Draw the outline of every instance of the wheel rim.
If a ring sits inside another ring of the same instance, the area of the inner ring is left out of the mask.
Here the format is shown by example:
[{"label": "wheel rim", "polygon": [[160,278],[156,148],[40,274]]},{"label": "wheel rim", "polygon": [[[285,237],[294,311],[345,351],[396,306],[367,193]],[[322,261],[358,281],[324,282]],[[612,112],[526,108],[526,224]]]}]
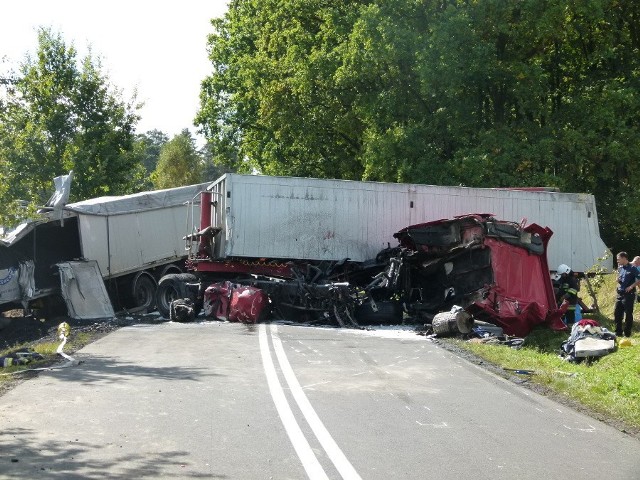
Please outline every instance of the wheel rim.
[{"label": "wheel rim", "polygon": [[153,281],[149,278],[145,276],[142,276],[137,279],[134,289],[134,299],[136,307],[143,307],[148,309],[153,307],[154,302],[155,290],[155,285]]},{"label": "wheel rim", "polygon": [[162,290],[159,296],[158,301],[166,311],[169,311],[171,302],[179,298],[178,290],[173,286],[165,286]]}]

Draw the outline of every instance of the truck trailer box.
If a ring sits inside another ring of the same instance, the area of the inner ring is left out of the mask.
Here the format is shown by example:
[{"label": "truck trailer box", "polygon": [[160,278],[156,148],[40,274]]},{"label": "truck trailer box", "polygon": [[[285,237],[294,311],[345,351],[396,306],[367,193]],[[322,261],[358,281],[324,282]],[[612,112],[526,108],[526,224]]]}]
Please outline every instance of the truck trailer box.
[{"label": "truck trailer box", "polygon": [[[68,204],[42,212],[39,218],[27,221],[0,238],[0,273],[7,286],[0,296],[0,311],[22,306],[26,309],[35,299],[50,298],[61,291],[60,278],[56,273],[60,266],[76,260],[94,261],[102,278],[117,287],[117,294],[128,307],[151,306],[157,281],[164,273],[180,271],[188,255],[184,238],[189,219],[200,215],[199,205],[193,201],[210,183],[144,192],[122,196],[106,196]],[[16,283],[16,274],[21,281]]]},{"label": "truck trailer box", "polygon": [[66,205],[65,210],[76,214],[78,218],[78,233],[83,258],[96,260],[105,280],[187,257],[184,238],[188,220],[192,215],[199,216],[198,205],[193,206],[193,199],[210,184],[206,183],[168,189],[152,191],[117,197],[100,197]]},{"label": "truck trailer box", "polygon": [[548,226],[554,233],[547,249],[551,268],[562,263],[570,265],[574,271],[585,271],[596,263],[608,250],[600,237],[594,196],[587,194],[539,190],[460,187],[251,175],[225,174],[207,188],[213,194],[212,225],[223,228],[214,245],[214,256],[219,258],[240,257],[321,260],[341,260],[364,261],[375,257],[381,249],[399,244],[392,235],[406,226],[474,213],[488,213],[502,219]]}]

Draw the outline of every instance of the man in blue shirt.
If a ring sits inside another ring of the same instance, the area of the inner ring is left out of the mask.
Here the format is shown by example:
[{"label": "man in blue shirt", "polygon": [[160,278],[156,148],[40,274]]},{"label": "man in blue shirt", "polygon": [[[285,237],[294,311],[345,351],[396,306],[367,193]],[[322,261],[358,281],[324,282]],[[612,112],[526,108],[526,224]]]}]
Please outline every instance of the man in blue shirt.
[{"label": "man in blue shirt", "polygon": [[[616,291],[617,295],[614,312],[616,335],[620,337],[624,334],[626,337],[630,337],[633,323],[633,310],[636,293],[635,287],[640,284],[640,271],[630,263],[626,252],[619,252],[616,257],[618,265],[618,286]],[[625,320],[624,325],[624,333],[622,323],[623,315]]]}]

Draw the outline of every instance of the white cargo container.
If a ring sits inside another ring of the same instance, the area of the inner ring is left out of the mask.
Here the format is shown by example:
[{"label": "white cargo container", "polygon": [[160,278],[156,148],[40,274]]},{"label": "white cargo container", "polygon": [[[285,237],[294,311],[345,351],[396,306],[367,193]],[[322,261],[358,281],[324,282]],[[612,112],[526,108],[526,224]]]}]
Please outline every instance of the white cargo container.
[{"label": "white cargo container", "polygon": [[[60,209],[45,213],[44,218],[25,223],[1,239],[0,272],[7,271],[31,277],[22,282],[25,286],[11,289],[12,294],[0,295],[0,310],[33,304],[34,300],[50,297],[62,291],[69,305],[71,295],[66,295],[65,281],[73,282],[75,278],[87,278],[87,270],[74,260],[90,261],[98,267],[93,267],[104,280],[109,292],[128,308],[147,308],[152,306],[158,279],[166,273],[180,273],[187,253],[183,237],[191,215],[199,216],[199,207],[189,205],[209,183],[115,197],[102,197],[65,205]],[[68,310],[90,312],[77,318],[88,318],[104,316],[104,299],[96,299],[95,308],[85,306]],[[83,302],[91,302],[92,298],[80,297]],[[94,292],[100,291],[87,285]]]},{"label": "white cargo container", "polygon": [[240,257],[321,260],[339,260],[348,258],[356,262],[374,258],[381,249],[399,244],[392,234],[407,226],[472,213],[489,213],[502,220],[539,224],[554,231],[548,250],[549,265],[553,268],[562,263],[570,265],[574,271],[584,271],[594,265],[608,250],[600,237],[594,196],[588,194],[509,189],[455,187],[269,176],[225,174],[207,188],[213,193],[212,225],[224,229],[216,238],[213,254],[217,258]]},{"label": "white cargo container", "polygon": [[[77,215],[79,238],[83,258],[96,260],[105,279],[109,279],[141,270],[173,262],[186,257],[184,237],[188,219],[192,214],[188,209],[188,204],[209,184],[201,184],[169,189],[145,192],[119,197],[102,197],[66,205],[65,210]],[[195,210],[195,217],[199,216],[199,210]]]}]

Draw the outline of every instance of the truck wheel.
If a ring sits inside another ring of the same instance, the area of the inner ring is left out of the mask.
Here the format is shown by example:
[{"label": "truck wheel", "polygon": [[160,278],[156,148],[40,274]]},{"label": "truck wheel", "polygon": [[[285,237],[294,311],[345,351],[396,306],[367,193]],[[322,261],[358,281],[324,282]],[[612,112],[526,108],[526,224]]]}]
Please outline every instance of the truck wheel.
[{"label": "truck wheel", "polygon": [[178,265],[174,264],[167,264],[162,270],[158,278],[160,279],[167,275],[174,274],[181,274],[183,270]]},{"label": "truck wheel", "polygon": [[402,305],[397,301],[375,301],[376,311],[369,300],[361,305],[358,306],[355,311],[355,318],[359,325],[389,323],[394,324],[401,323],[403,315]]},{"label": "truck wheel", "polygon": [[173,300],[185,298],[189,297],[188,290],[186,286],[186,281],[189,281],[182,278],[187,275],[195,280],[195,276],[188,274],[170,274],[161,278],[156,291],[155,301],[157,310],[163,318],[169,319],[170,315],[170,305]]},{"label": "truck wheel", "polygon": [[137,309],[149,311],[153,310],[155,305],[156,283],[154,279],[149,275],[145,273],[140,273],[133,281],[132,289],[133,307]]}]

